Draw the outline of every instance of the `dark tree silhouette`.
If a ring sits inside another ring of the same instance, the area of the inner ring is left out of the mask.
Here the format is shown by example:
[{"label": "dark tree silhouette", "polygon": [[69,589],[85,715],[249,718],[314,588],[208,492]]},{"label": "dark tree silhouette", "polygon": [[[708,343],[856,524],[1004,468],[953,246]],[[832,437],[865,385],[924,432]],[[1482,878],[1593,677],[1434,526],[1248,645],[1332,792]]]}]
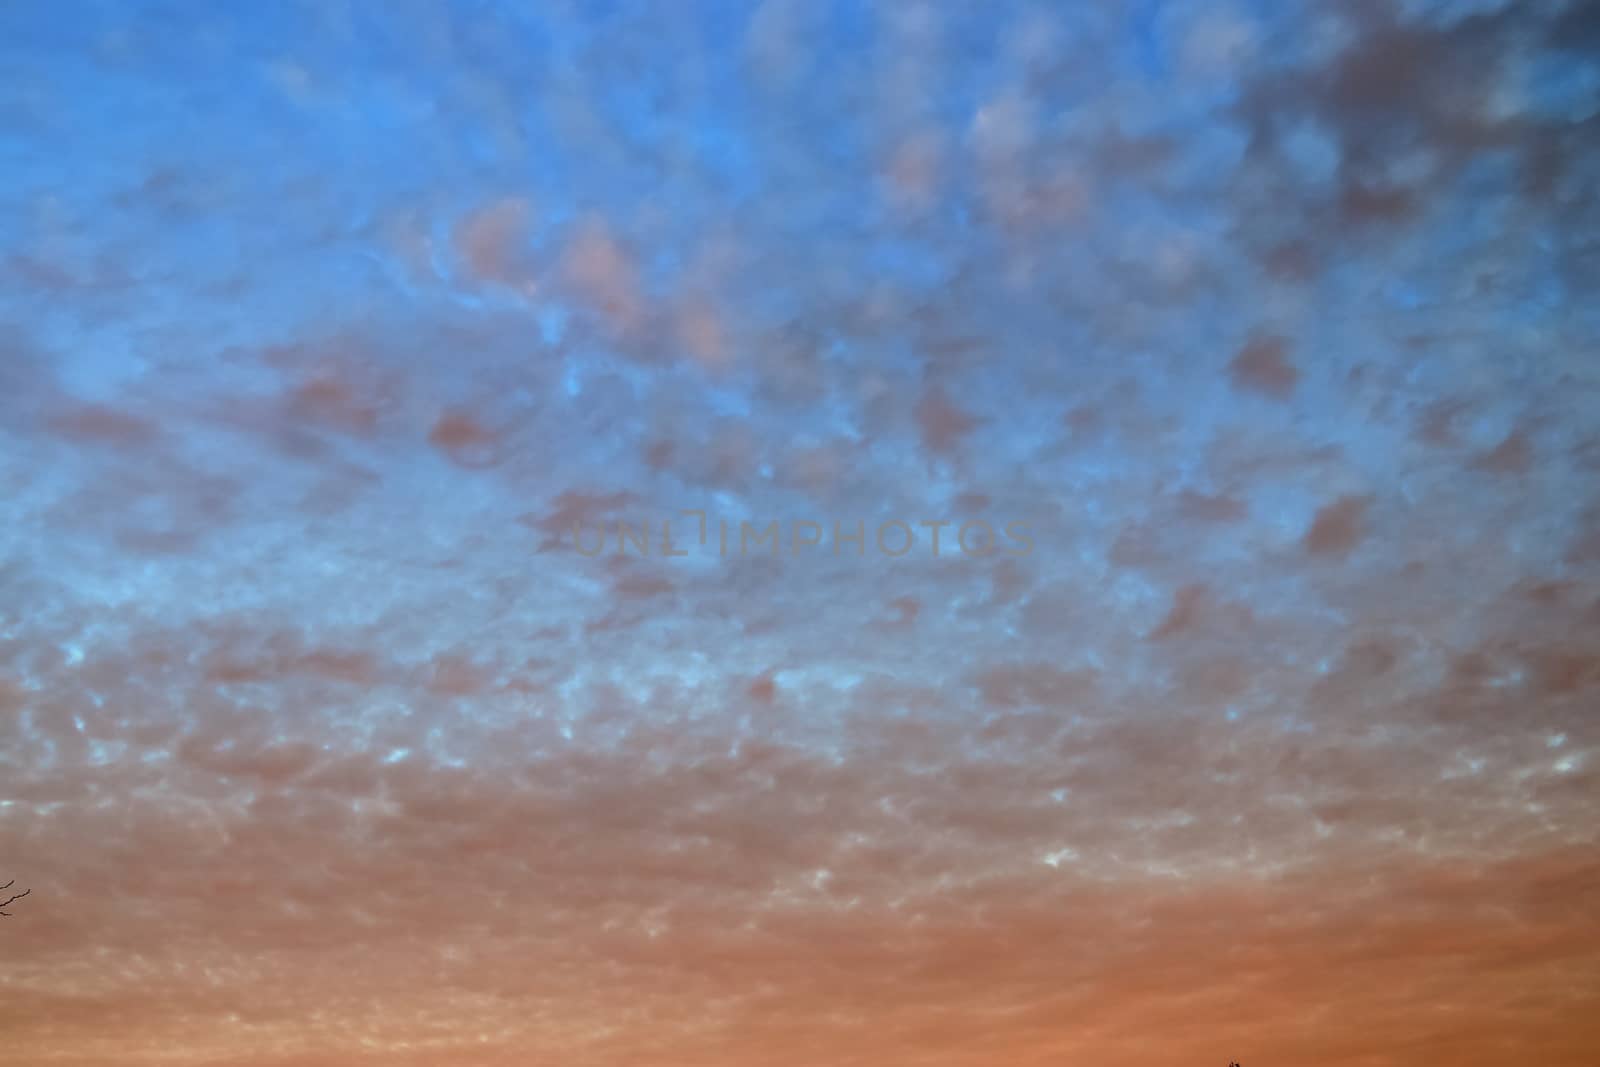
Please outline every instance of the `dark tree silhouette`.
[{"label": "dark tree silhouette", "polygon": [[[0,916],[9,916],[10,913],[3,910],[4,908],[28,895],[32,890],[25,890],[20,893],[15,894],[0,902]],[[0,892],[6,891],[13,885],[15,880],[14,879],[0,886]]]}]

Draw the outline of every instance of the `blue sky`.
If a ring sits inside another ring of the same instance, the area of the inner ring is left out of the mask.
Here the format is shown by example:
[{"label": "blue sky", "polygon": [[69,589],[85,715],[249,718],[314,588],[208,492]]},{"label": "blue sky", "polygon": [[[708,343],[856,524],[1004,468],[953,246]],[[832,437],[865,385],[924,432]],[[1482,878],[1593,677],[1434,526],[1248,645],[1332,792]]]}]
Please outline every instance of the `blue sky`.
[{"label": "blue sky", "polygon": [[[1302,1063],[1488,1062],[1505,1043],[1568,1064],[1592,1032],[1577,1000],[1600,945],[1578,890],[1591,882],[1600,598],[1600,213],[1600,28],[1584,3],[800,3],[74,3],[0,9],[0,860],[0,874],[39,886],[4,933],[10,1063],[524,1063],[529,1052],[581,1063],[919,1063],[1169,1062],[1201,1056]],[[781,527],[779,555],[576,553],[569,532],[686,518]],[[957,527],[1026,523],[1030,553],[950,551]],[[894,520],[917,529],[915,549],[891,559],[871,539]],[[836,553],[832,527],[861,524],[868,551]],[[792,547],[803,522],[828,532],[817,549]],[[924,522],[950,522],[935,557]],[[1232,952],[1228,975],[1193,961]],[[1441,976],[1438,938],[1461,954]]]}]

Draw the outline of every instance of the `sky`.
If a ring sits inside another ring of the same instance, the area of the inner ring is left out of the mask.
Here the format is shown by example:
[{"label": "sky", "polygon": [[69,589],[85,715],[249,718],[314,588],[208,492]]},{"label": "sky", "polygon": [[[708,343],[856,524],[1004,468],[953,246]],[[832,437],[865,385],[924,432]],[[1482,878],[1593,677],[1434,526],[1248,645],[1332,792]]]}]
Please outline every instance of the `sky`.
[{"label": "sky", "polygon": [[0,1066],[294,1067],[1054,1067],[1588,1064],[1600,1042],[1600,275],[1600,7],[1569,2],[608,0],[211,3],[9,0],[0,17],[0,878],[32,890],[0,920]]}]

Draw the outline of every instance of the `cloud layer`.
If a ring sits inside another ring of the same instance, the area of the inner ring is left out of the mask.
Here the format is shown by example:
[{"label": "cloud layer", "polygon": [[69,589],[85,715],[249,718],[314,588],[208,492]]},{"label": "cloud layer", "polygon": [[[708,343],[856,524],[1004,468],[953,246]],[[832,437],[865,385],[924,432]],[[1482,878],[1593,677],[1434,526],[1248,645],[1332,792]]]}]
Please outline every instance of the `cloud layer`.
[{"label": "cloud layer", "polygon": [[[0,1065],[826,1065],[1261,1064],[1582,1063],[1600,1041],[1588,999],[1599,980],[1600,316],[1583,294],[1600,290],[1600,23],[1585,3],[764,3],[88,5],[8,4],[0,14],[0,599],[0,874],[34,890],[0,925]],[[1025,523],[1032,549],[965,552],[961,525]],[[650,554],[616,552],[617,523],[650,526]],[[875,542],[896,521],[917,537],[901,557]],[[782,542],[736,550],[739,531],[773,524]]]}]

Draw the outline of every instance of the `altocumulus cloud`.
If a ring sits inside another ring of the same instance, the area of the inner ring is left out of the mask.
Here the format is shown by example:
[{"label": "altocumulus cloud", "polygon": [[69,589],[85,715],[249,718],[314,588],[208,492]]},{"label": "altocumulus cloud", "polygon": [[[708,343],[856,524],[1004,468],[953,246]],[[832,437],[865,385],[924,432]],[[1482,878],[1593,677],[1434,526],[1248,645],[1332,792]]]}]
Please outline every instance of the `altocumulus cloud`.
[{"label": "altocumulus cloud", "polygon": [[[1600,964],[1594,812],[1600,685],[1600,317],[1582,295],[1600,290],[1596,18],[1586,3],[891,3],[52,5],[24,0],[0,16],[0,874],[34,890],[0,932],[0,1064],[737,1064],[1179,1064],[1582,1063],[1600,1041],[1587,999]],[[1027,556],[795,554],[673,559],[574,552],[569,533],[690,509],[738,521],[978,519],[1029,524]]]}]

